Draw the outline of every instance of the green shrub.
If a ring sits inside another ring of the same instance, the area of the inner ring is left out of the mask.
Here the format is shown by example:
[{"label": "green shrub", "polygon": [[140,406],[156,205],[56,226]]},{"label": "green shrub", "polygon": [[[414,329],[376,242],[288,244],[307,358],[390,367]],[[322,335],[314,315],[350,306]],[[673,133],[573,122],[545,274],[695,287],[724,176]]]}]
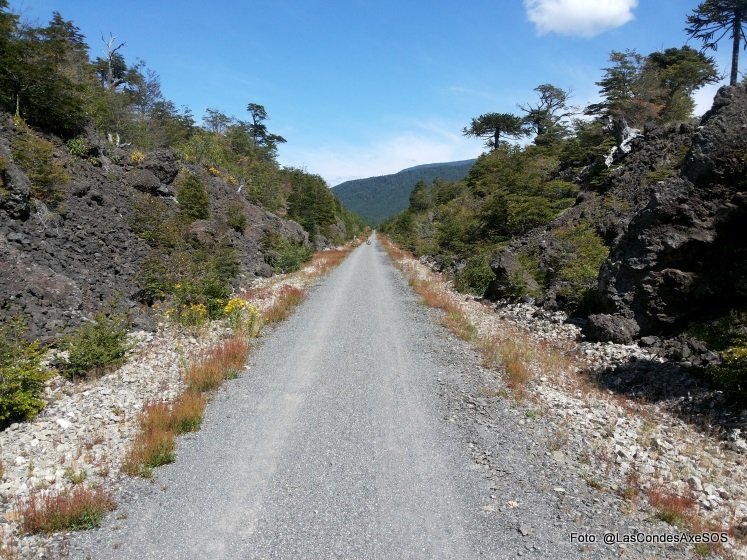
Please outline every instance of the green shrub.
[{"label": "green shrub", "polygon": [[88,156],[91,148],[87,144],[85,138],[79,136],[66,141],[66,147],[69,153],[74,156],[81,158],[84,158]]},{"label": "green shrub", "polygon": [[51,374],[42,368],[41,362],[44,351],[37,341],[30,343],[23,339],[25,328],[20,319],[15,319],[0,325],[0,429],[15,421],[30,419],[43,409],[46,403],[41,398],[45,382]]},{"label": "green shrub", "polygon": [[145,194],[137,193],[134,204],[135,211],[129,220],[129,224],[135,234],[153,247],[172,247],[184,240],[188,229],[186,220],[177,216],[174,210],[167,202],[160,198],[150,196]]},{"label": "green shrub", "polygon": [[35,198],[54,205],[60,202],[64,196],[58,187],[68,183],[71,179],[60,163],[54,160],[54,144],[38,136],[25,124],[21,123],[18,128],[22,135],[12,143],[12,156],[19,167],[25,172],[32,184],[32,194]]},{"label": "green shrub", "polygon": [[60,347],[61,350],[67,353],[67,357],[61,365],[62,374],[71,379],[101,373],[121,363],[131,348],[127,338],[128,322],[123,315],[115,314],[108,315],[100,311],[95,317],[93,322],[82,325],[71,334],[65,337]]},{"label": "green shrub", "polygon": [[310,259],[312,255],[312,250],[302,244],[287,238],[276,235],[270,235],[265,238],[264,245],[266,252],[265,257],[265,261],[272,266],[275,272],[280,273],[288,273],[299,269],[303,263]]},{"label": "green shrub", "polygon": [[582,223],[572,227],[564,228],[556,231],[553,235],[560,243],[563,249],[563,262],[557,274],[556,279],[562,282],[563,286],[558,293],[573,307],[578,308],[584,303],[594,298],[591,293],[595,291],[600,267],[609,254],[609,249],[604,244],[601,238],[588,223]]},{"label": "green shrub", "polygon": [[247,225],[247,221],[243,206],[240,202],[235,202],[230,204],[227,210],[226,219],[227,225],[238,232],[243,233]]},{"label": "green shrub", "polygon": [[721,353],[723,361],[720,365],[711,366],[706,369],[706,375],[713,381],[720,386],[726,389],[737,390],[743,398],[747,397],[747,345],[729,347]]},{"label": "green shrub", "polygon": [[209,197],[201,178],[191,174],[187,174],[180,177],[177,182],[177,193],[176,197],[180,207],[180,214],[191,220],[207,219],[209,216]]},{"label": "green shrub", "polygon": [[653,185],[661,181],[665,181],[675,175],[675,170],[670,168],[659,168],[648,172],[643,179],[642,184],[645,185]]},{"label": "green shrub", "polygon": [[488,286],[495,276],[490,266],[490,256],[487,254],[472,257],[468,259],[463,269],[456,274],[455,281],[455,287],[458,291],[482,296],[485,292]]},{"label": "green shrub", "polygon": [[709,366],[705,371],[705,376],[724,389],[739,392],[743,398],[747,398],[747,311],[734,310],[723,317],[709,322],[691,325],[688,330],[689,335],[702,340],[713,350],[721,352],[723,361],[720,365]]}]

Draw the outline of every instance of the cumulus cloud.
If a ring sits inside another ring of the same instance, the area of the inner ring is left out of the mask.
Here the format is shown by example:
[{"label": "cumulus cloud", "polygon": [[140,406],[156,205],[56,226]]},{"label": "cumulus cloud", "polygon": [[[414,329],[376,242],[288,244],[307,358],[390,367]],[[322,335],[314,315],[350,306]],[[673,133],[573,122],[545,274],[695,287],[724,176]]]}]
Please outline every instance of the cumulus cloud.
[{"label": "cumulus cloud", "polygon": [[477,157],[482,151],[481,142],[466,138],[459,133],[459,127],[448,127],[438,123],[423,123],[414,123],[408,130],[402,130],[387,137],[377,139],[367,144],[355,145],[300,147],[294,148],[286,145],[280,146],[279,161],[284,165],[305,168],[308,172],[320,174],[332,187],[347,180],[390,174],[415,165],[463,160]]},{"label": "cumulus cloud", "polygon": [[539,34],[555,33],[572,36],[593,37],[606,31],[623,25],[634,18],[633,11],[638,6],[638,0],[523,0],[529,18],[535,25]]}]

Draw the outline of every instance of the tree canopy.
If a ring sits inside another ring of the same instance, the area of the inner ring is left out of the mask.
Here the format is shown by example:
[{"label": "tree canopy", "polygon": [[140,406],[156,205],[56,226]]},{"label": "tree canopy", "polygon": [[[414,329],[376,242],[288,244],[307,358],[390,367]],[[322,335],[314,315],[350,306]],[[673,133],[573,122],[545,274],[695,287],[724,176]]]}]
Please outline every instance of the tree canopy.
[{"label": "tree canopy", "polygon": [[689,36],[702,41],[704,49],[716,50],[719,42],[728,34],[732,42],[732,51],[730,75],[730,85],[736,85],[738,80],[739,50],[743,42],[747,48],[747,36],[744,31],[747,23],[747,0],[707,0],[700,3],[687,18],[687,25],[685,29]]},{"label": "tree canopy", "polygon": [[485,144],[488,149],[495,150],[505,141],[501,138],[519,139],[529,133],[524,120],[520,117],[509,113],[493,113],[484,114],[472,119],[470,126],[464,128],[462,133],[466,136],[470,136],[485,139]]}]

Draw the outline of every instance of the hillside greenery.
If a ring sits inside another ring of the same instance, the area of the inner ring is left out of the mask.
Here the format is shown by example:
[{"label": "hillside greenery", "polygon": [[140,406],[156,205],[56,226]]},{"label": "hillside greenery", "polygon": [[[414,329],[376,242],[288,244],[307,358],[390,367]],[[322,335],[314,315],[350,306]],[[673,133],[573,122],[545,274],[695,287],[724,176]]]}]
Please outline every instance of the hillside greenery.
[{"label": "hillside greenery", "polygon": [[[269,116],[264,106],[254,102],[246,103],[247,116],[242,120],[208,107],[200,127],[196,122],[192,110],[186,107],[179,108],[171,101],[163,97],[159,75],[142,61],[128,62],[122,53],[127,41],[102,37],[104,56],[91,59],[89,46],[78,28],[56,11],[47,25],[37,27],[24,22],[10,10],[8,0],[0,0],[0,108],[13,114],[22,125],[61,136],[74,156],[86,157],[89,150],[83,134],[93,128],[100,135],[111,138],[116,146],[129,145],[134,148],[133,159],[157,148],[172,148],[187,163],[199,165],[241,189],[248,200],[278,214],[300,219],[307,230],[335,242],[341,241],[339,231],[329,227],[339,220],[347,226],[350,235],[363,223],[340,204],[320,178],[295,169],[284,169],[276,162],[277,146],[287,140],[268,129]],[[51,188],[64,178],[51,157],[52,145],[39,136],[29,135],[24,145],[14,145],[14,157],[28,173],[35,186],[34,196],[43,200],[59,195]],[[313,208],[300,210],[299,199],[314,199]]]},{"label": "hillside greenery", "polygon": [[430,183],[437,179],[445,181],[454,181],[464,179],[475,160],[462,161],[438,164],[427,164],[406,169],[394,174],[348,181],[333,187],[333,191],[346,207],[360,215],[371,225],[376,225],[407,208],[411,191],[419,180]]},{"label": "hillside greenery", "polygon": [[[41,25],[22,21],[5,0],[0,0],[0,110],[13,115],[10,154],[12,161],[0,156],[0,204],[9,193],[4,182],[6,168],[11,162],[24,172],[31,182],[31,204],[54,214],[54,219],[65,219],[67,197],[72,197],[73,170],[88,166],[131,168],[140,166],[156,153],[174,154],[180,171],[172,185],[176,200],[134,191],[130,229],[150,247],[135,279],[142,289],[135,297],[144,303],[164,302],[172,317],[187,323],[223,316],[241,267],[233,239],[249,227],[247,205],[255,204],[285,219],[295,220],[309,233],[309,243],[280,238],[265,238],[263,247],[277,272],[294,270],[318,247],[342,243],[362,232],[363,220],[345,208],[320,177],[298,169],[283,168],[277,161],[277,147],[287,140],[270,129],[268,112],[263,105],[247,99],[246,113],[238,118],[209,107],[199,123],[190,107],[179,107],[163,96],[159,74],[140,59],[125,59],[126,40],[110,35],[90,46],[76,25],[55,11],[48,23]],[[33,416],[44,405],[38,396],[44,377],[39,366],[42,347],[22,341],[22,318],[17,323],[0,325],[0,425]],[[71,357],[62,372],[77,378],[119,361],[127,350],[120,343],[128,325],[102,315],[63,341]],[[119,181],[117,173],[110,173],[106,180]],[[103,52],[102,56],[92,57],[91,52]]]},{"label": "hillside greenery", "polygon": [[[583,109],[571,105],[571,93],[547,83],[536,87],[537,99],[517,104],[523,115],[489,113],[475,118],[463,131],[465,135],[485,138],[488,151],[479,157],[463,181],[420,183],[411,193],[406,210],[382,223],[381,229],[418,256],[431,256],[439,267],[453,274],[457,289],[482,296],[494,278],[490,262],[495,252],[533,229],[544,226],[573,206],[580,192],[598,189],[609,171],[603,159],[621,141],[613,133],[624,124],[641,129],[647,123],[663,123],[691,119],[694,106],[691,93],[718,78],[713,60],[686,46],[667,49],[644,56],[632,51],[610,53],[610,63],[597,83],[602,101]],[[526,246],[518,255],[525,274],[512,280],[515,297],[535,296],[553,281],[562,284],[560,298],[571,310],[587,306],[599,269],[609,250],[588,222],[558,231],[554,238],[562,253],[551,273],[539,268],[534,247]],[[524,146],[507,142],[527,135],[533,140]]]}]

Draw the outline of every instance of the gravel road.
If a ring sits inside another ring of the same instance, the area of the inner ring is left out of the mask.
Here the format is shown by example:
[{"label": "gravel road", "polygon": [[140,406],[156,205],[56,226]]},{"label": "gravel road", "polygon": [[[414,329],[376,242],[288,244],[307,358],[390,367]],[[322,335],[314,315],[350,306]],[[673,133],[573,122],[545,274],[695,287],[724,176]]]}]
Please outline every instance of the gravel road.
[{"label": "gravel road", "polygon": [[649,532],[660,526],[620,513],[620,499],[594,490],[551,458],[541,421],[526,420],[526,411],[485,391],[500,386],[494,373],[481,369],[478,356],[465,344],[449,335],[434,319],[434,312],[419,305],[399,272],[393,268],[379,243],[358,247],[339,268],[319,284],[291,318],[267,334],[253,352],[243,377],[227,383],[210,404],[201,432],[180,438],[177,463],[158,469],[153,481],[131,480],[119,491],[120,506],[100,529],[71,536],[70,557],[84,559],[463,559],[532,557],[577,558],[684,558],[687,550],[668,546],[581,544],[570,540],[571,533],[595,533],[600,542],[604,531]]}]

